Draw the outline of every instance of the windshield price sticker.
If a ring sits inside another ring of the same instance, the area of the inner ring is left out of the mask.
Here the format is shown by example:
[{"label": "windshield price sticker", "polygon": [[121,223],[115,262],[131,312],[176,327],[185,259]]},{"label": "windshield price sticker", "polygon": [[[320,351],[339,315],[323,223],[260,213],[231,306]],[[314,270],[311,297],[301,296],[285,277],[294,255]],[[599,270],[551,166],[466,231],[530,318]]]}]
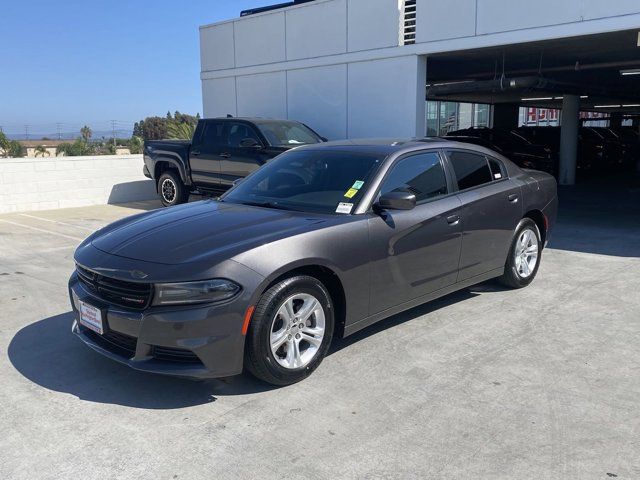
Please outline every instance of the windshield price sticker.
[{"label": "windshield price sticker", "polygon": [[350,214],[353,208],[354,203],[339,203],[339,204],[336,210],[336,213],[346,214]]},{"label": "windshield price sticker", "polygon": [[359,180],[355,182],[351,188],[353,189],[360,190],[364,184],[364,181],[361,181]]}]

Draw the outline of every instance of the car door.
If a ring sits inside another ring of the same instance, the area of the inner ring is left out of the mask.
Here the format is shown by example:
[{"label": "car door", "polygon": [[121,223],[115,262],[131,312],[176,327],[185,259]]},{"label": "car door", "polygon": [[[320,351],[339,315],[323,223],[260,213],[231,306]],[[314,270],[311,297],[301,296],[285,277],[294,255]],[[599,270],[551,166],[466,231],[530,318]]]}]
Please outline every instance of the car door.
[{"label": "car door", "polygon": [[380,193],[398,190],[408,190],[416,195],[417,205],[413,210],[403,211],[398,210],[381,212],[368,220],[370,232],[369,248],[371,253],[372,263],[370,279],[370,314],[374,314],[453,284],[456,280],[461,246],[461,234],[460,217],[461,204],[456,194],[451,194],[452,186],[444,167],[443,159],[438,151],[423,151],[410,154],[398,160],[390,169],[382,183]]},{"label": "car door", "polygon": [[222,150],[226,143],[225,125],[224,121],[207,120],[202,123],[202,128],[196,131],[191,147],[189,160],[192,179],[195,185],[207,189],[212,189],[216,190],[220,188],[220,174],[221,166],[220,162],[221,158]]},{"label": "car door", "polygon": [[458,282],[504,267],[508,252],[516,226],[523,216],[520,186],[518,182],[509,178],[505,167],[501,161],[478,152],[454,149],[446,152],[458,189],[458,197],[462,205],[462,249],[460,259]]},{"label": "car door", "polygon": [[[269,154],[265,151],[265,143],[252,125],[242,122],[229,122],[227,144],[220,154],[221,158],[220,167],[220,180],[222,188],[230,188],[236,180],[243,178],[250,174],[264,164],[270,158]],[[255,146],[243,146],[243,142],[250,140],[256,141]]]}]

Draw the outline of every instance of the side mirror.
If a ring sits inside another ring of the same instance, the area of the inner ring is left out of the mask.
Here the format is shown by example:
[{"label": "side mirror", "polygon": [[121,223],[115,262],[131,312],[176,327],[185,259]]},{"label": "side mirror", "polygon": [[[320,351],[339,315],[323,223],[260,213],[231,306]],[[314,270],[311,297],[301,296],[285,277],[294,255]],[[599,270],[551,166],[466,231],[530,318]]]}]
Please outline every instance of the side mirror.
[{"label": "side mirror", "polygon": [[329,141],[328,138],[322,136],[319,138],[323,141],[321,142],[327,142]]},{"label": "side mirror", "polygon": [[377,207],[382,210],[412,210],[416,205],[416,198],[414,194],[408,191],[392,191],[381,195],[377,203]]},{"label": "side mirror", "polygon": [[260,150],[263,148],[262,144],[259,142],[254,138],[244,138],[240,143],[240,147],[249,149]]}]

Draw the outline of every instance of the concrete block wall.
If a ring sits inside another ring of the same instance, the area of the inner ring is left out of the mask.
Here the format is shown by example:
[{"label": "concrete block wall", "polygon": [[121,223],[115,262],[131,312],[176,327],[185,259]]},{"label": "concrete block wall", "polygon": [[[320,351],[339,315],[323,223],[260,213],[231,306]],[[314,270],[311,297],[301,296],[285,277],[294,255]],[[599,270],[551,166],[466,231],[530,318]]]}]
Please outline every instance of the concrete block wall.
[{"label": "concrete block wall", "polygon": [[114,203],[122,203],[152,199],[156,197],[154,183],[142,174],[143,164],[142,155],[116,155],[108,156],[0,159],[0,213],[52,209]]}]

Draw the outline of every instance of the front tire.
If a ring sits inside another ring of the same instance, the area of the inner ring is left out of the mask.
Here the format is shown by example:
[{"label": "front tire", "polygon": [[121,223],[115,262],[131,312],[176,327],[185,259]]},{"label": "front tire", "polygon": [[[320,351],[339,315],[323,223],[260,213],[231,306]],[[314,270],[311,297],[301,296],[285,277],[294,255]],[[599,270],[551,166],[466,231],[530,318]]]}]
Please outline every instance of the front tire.
[{"label": "front tire", "polygon": [[171,170],[167,170],[159,177],[157,188],[159,197],[164,207],[168,207],[184,203],[188,200],[189,192],[177,173]]},{"label": "front tire", "polygon": [[270,288],[262,295],[254,311],[246,341],[245,358],[245,366],[254,376],[263,381],[274,385],[283,386],[299,382],[307,377],[320,365],[330,346],[333,334],[335,321],[333,304],[330,296],[323,284],[316,278],[308,276],[296,276],[281,281]]},{"label": "front tire", "polygon": [[508,287],[516,289],[526,287],[532,282],[536,275],[539,267],[542,255],[542,242],[539,230],[535,222],[529,218],[524,218],[518,225],[510,248],[505,266],[504,274],[500,278],[501,283]]}]

